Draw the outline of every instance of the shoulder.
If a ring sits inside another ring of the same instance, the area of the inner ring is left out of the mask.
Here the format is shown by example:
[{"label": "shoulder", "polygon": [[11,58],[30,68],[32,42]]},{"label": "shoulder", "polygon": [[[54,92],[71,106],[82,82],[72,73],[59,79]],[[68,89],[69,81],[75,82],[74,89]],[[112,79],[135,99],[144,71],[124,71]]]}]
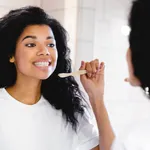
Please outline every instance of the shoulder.
[{"label": "shoulder", "polygon": [[5,98],[6,100],[6,94],[4,88],[0,88],[0,103],[3,103],[4,101]]},{"label": "shoulder", "polygon": [[0,118],[2,118],[1,114],[2,116],[2,114],[6,114],[10,107],[11,107],[11,103],[9,102],[11,102],[8,98],[6,93],[5,92],[4,88],[0,88]]}]

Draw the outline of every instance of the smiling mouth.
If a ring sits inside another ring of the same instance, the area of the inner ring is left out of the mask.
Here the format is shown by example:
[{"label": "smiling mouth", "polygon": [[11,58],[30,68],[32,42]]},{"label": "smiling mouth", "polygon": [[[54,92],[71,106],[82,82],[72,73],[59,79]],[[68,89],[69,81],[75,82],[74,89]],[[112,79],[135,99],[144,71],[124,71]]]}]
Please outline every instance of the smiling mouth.
[{"label": "smiling mouth", "polygon": [[36,65],[34,66],[41,67],[49,67],[51,64],[51,62],[36,62],[32,64]]}]

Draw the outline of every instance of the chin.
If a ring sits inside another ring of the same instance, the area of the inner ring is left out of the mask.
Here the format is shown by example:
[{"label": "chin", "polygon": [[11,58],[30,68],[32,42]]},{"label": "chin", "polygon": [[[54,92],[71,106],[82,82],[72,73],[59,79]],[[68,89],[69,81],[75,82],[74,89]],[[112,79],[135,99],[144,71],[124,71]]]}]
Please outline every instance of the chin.
[{"label": "chin", "polygon": [[40,78],[40,80],[45,80],[49,78],[50,77],[42,77],[44,78]]},{"label": "chin", "polygon": [[52,74],[51,72],[51,74],[43,75],[39,76],[38,78],[41,80],[45,80],[49,78]]},{"label": "chin", "polygon": [[46,76],[42,76],[38,77],[38,79],[43,80],[49,79],[48,78],[52,75],[48,75]]}]

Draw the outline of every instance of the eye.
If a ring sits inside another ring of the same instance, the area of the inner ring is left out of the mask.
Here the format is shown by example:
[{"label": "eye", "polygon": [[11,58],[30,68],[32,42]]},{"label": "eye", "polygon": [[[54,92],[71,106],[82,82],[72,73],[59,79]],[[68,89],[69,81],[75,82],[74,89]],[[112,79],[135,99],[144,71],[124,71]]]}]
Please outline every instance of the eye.
[{"label": "eye", "polygon": [[55,44],[50,43],[49,45],[48,43],[48,47],[53,47],[51,48],[55,47]]},{"label": "eye", "polygon": [[37,46],[33,43],[29,43],[24,46],[30,47],[34,47]]}]

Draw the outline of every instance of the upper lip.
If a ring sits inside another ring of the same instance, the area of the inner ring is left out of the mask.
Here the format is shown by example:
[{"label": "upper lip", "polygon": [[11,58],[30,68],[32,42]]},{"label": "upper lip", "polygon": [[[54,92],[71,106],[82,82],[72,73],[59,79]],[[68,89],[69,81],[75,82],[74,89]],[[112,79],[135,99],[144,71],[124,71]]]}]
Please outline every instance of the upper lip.
[{"label": "upper lip", "polygon": [[35,61],[34,62],[34,63],[39,62],[51,62],[51,60],[49,59],[39,59]]}]

